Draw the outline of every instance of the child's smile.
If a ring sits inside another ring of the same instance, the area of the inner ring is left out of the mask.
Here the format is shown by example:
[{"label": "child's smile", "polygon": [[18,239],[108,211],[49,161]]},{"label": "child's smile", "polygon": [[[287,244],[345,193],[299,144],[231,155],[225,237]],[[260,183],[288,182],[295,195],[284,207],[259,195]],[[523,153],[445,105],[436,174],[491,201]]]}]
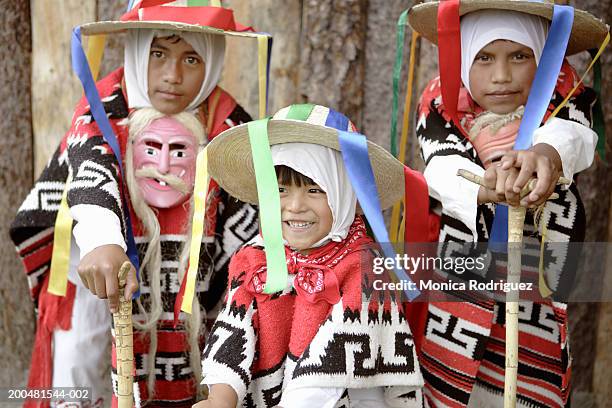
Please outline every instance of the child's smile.
[{"label": "child's smile", "polygon": [[329,234],[333,220],[332,212],[328,204],[326,193],[316,184],[296,186],[295,184],[287,185],[279,183],[279,192],[280,196],[283,238],[287,241],[289,246],[302,252],[306,253],[319,241]]}]

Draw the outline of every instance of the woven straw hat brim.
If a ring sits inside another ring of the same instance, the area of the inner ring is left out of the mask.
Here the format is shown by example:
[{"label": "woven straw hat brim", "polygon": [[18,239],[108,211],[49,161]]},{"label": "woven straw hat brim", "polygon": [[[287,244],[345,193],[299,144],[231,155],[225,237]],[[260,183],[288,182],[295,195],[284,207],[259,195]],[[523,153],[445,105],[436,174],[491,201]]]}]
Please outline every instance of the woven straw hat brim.
[{"label": "woven straw hat brim", "polygon": [[248,37],[253,38],[262,35],[251,32],[241,32],[224,30],[208,26],[203,26],[178,22],[158,21],[101,21],[99,22],[94,22],[81,25],[81,33],[85,35],[108,34],[124,32],[129,29],[155,29],[204,33],[233,36],[238,37]]},{"label": "woven straw hat brim", "polygon": [[[208,146],[208,169],[211,177],[228,193],[242,201],[255,204],[258,202],[257,189],[247,123],[225,131],[213,139]],[[380,197],[381,206],[384,210],[402,198],[404,193],[404,176],[403,165],[387,151],[374,143],[368,142],[368,151]],[[295,142],[319,144],[340,151],[337,132],[333,129],[300,121],[280,120],[269,120],[268,129],[268,134],[270,145]]]},{"label": "woven straw hat brim", "polygon": [[[609,28],[604,22],[585,11],[576,9],[572,31],[567,50],[567,55],[571,55],[582,51],[599,47],[607,35]],[[460,5],[460,16],[479,10],[486,9],[513,10],[539,16],[551,20],[553,11],[553,3],[541,2],[534,2],[522,0],[461,0]],[[409,23],[412,28],[433,43],[437,44],[437,13],[439,1],[418,4],[412,7],[409,12]]]}]

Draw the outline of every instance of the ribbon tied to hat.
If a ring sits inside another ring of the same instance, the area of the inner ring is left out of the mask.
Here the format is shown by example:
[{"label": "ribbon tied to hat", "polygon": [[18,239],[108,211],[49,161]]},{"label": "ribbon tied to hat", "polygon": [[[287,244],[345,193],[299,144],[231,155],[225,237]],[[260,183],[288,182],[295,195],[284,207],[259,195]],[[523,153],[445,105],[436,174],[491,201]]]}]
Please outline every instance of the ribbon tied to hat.
[{"label": "ribbon tied to hat", "polygon": [[[187,2],[170,0],[163,1],[155,0],[143,0],[137,3],[126,13],[119,19],[124,22],[137,21],[147,21],[151,22],[158,21],[170,21],[187,24],[212,27],[226,31],[253,31],[252,27],[242,25],[236,22],[232,10],[221,7],[220,1],[214,2],[210,2],[206,0],[188,0]],[[201,10],[204,6],[207,10]]]}]

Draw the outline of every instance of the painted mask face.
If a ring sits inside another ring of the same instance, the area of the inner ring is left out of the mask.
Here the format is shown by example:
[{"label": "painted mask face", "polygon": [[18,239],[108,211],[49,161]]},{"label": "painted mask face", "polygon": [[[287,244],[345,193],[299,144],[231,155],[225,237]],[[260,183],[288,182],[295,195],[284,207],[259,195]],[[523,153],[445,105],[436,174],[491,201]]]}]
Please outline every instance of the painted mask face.
[{"label": "painted mask face", "polygon": [[137,183],[147,204],[157,208],[171,208],[184,202],[192,194],[195,177],[195,169],[198,146],[194,136],[174,118],[164,117],[154,121],[138,135],[134,138],[133,151],[133,165]]}]

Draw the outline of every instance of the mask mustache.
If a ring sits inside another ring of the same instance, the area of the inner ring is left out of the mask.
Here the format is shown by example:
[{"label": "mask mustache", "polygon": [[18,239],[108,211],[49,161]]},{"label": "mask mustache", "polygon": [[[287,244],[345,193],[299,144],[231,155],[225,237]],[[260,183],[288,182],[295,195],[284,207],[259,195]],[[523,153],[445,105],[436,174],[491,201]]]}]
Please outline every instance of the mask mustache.
[{"label": "mask mustache", "polygon": [[189,188],[185,182],[180,178],[174,175],[170,174],[161,174],[156,168],[150,167],[145,167],[135,171],[135,176],[141,178],[154,178],[158,180],[163,181],[172,188],[182,193],[182,194],[186,194],[189,192]]}]

